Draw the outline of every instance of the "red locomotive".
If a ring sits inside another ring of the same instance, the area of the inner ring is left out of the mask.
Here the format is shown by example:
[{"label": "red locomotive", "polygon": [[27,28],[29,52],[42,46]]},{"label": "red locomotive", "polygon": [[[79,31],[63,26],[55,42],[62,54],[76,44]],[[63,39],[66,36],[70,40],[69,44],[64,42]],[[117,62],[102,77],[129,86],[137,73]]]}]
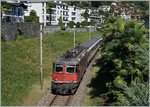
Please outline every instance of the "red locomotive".
[{"label": "red locomotive", "polygon": [[52,83],[51,89],[52,93],[63,94],[73,94],[74,92],[74,90],[76,90],[81,80],[84,75],[84,71],[85,72],[87,67],[89,63],[95,55],[98,50],[100,46],[100,41],[101,43],[102,38],[97,36],[83,43],[72,49],[68,51],[63,55],[57,59],[56,60],[53,65]]}]

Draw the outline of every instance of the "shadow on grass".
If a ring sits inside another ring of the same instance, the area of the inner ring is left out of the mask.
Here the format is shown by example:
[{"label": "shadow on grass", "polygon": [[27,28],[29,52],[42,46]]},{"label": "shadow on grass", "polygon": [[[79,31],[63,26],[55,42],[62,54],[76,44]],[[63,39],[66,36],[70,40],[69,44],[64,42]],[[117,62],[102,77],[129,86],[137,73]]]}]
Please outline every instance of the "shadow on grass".
[{"label": "shadow on grass", "polygon": [[89,85],[88,83],[88,87],[92,88],[92,89],[89,94],[90,94],[91,98],[94,98],[100,96],[102,94],[106,94],[108,92],[108,88],[106,87],[106,83],[112,81],[113,81],[113,75],[110,71],[114,68],[113,62],[109,61],[106,62],[108,63],[105,63],[106,61],[105,62],[103,58],[100,59],[99,59],[95,62],[98,62],[93,66],[97,66],[100,67],[100,70],[97,72],[95,77],[93,78],[92,79],[90,83]]}]

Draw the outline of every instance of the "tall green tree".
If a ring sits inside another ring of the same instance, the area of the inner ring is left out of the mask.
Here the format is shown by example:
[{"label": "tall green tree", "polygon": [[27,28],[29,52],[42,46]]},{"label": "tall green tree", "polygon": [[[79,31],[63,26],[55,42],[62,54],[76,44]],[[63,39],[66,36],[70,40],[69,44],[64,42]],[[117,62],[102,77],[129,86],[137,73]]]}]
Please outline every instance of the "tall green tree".
[{"label": "tall green tree", "polygon": [[58,24],[59,26],[63,26],[63,21],[61,15],[58,20],[59,21]]},{"label": "tall green tree", "polygon": [[[148,49],[149,51],[148,42],[148,31],[143,24],[132,20],[127,20],[119,18],[111,17],[106,22],[106,23],[101,26],[101,29],[103,33],[104,42],[103,40],[101,63],[101,70],[105,70],[107,72],[111,73],[111,77],[113,81],[107,82],[106,84],[109,90],[109,92],[107,92],[113,96],[112,105],[129,106],[127,105],[133,106],[137,105],[140,106],[144,105],[148,105],[148,73]],[[141,90],[138,94],[137,90]]]},{"label": "tall green tree", "polygon": [[25,22],[29,22],[38,23],[39,21],[39,17],[37,15],[35,10],[31,10],[30,12],[30,16],[25,16],[24,18]]},{"label": "tall green tree", "polygon": [[87,22],[89,17],[90,17],[89,10],[87,8],[84,13],[82,15],[85,19]]}]

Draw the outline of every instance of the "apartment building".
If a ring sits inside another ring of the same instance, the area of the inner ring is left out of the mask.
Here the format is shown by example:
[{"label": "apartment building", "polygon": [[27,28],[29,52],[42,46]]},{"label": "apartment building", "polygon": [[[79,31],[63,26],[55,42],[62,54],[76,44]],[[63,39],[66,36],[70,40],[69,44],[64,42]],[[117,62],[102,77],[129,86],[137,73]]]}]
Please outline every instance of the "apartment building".
[{"label": "apartment building", "polygon": [[38,17],[39,17],[39,21],[40,23],[44,23],[44,27],[45,25],[46,27],[47,17],[45,17],[49,15],[46,13],[46,3],[38,2],[40,3],[30,3],[32,2],[28,3],[30,2],[24,4],[28,7],[27,8],[24,12],[25,14],[25,16],[29,16],[31,11],[31,10],[35,10]]},{"label": "apartment building", "polygon": [[54,3],[54,7],[52,8],[51,9],[51,25],[58,25],[59,21],[59,18],[62,17],[62,21],[66,27],[69,22],[70,21],[74,21],[75,23],[80,22],[84,20],[83,17],[82,15],[81,17],[82,11],[81,11],[82,9],[81,8],[74,6],[70,6],[65,3],[62,3],[60,0],[59,2],[55,1],[56,2],[52,2]]},{"label": "apartment building", "polygon": [[59,2],[55,1],[54,3],[53,1],[54,5],[52,9],[51,7],[51,13],[49,14],[51,18],[51,20],[49,20],[51,25],[58,25],[60,17],[62,18],[62,21],[65,25],[66,27],[69,22],[69,7],[68,9],[69,6],[67,4],[63,3],[60,1]]},{"label": "apartment building", "polygon": [[16,2],[18,1],[14,2],[13,1],[11,2],[6,2],[10,5],[11,5],[10,11],[9,9],[8,12],[4,13],[2,13],[2,21],[5,22],[24,22],[24,11],[27,7],[22,3],[20,2]]},{"label": "apartment building", "polygon": [[35,10],[37,14],[38,18],[39,16],[39,21],[40,23],[44,23],[44,26],[53,25],[58,25],[60,17],[62,18],[62,21],[66,27],[69,22],[70,21],[74,21],[75,23],[84,21],[85,20],[83,16],[80,14],[83,14],[85,11],[85,9],[82,9],[78,7],[74,6],[70,6],[65,3],[64,3],[60,1],[53,1],[52,3],[54,4],[52,8],[47,8],[46,3],[47,5],[46,1],[44,4],[44,2],[40,3],[42,2],[36,3],[35,2],[33,3],[29,2],[25,4],[27,6],[27,10],[25,12],[25,16],[29,16],[31,10]]}]

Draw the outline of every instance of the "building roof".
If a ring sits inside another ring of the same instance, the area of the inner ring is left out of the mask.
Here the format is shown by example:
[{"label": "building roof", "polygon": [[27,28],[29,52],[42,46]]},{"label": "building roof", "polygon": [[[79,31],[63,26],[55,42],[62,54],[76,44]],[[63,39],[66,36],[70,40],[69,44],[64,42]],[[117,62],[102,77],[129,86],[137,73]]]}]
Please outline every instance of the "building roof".
[{"label": "building roof", "polygon": [[18,2],[14,3],[16,2],[12,3],[9,2],[7,3],[13,6],[20,7],[24,7],[22,8],[27,9],[27,7],[28,6],[24,5],[24,3],[16,3]]}]

